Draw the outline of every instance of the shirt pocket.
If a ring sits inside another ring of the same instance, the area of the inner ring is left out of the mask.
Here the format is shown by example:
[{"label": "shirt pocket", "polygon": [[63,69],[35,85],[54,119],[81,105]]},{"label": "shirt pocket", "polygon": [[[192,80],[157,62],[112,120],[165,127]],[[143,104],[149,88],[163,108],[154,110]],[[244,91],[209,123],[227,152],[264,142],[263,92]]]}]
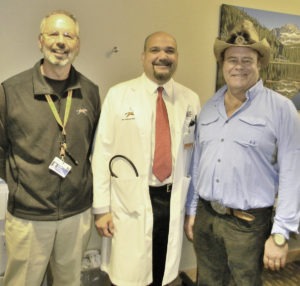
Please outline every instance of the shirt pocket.
[{"label": "shirt pocket", "polygon": [[197,138],[200,144],[201,145],[205,145],[212,142],[216,137],[216,128],[213,127],[217,126],[217,124],[219,120],[219,116],[212,116],[200,120],[199,123],[199,129],[198,138]]},{"label": "shirt pocket", "polygon": [[240,122],[238,130],[235,134],[235,138],[234,136],[233,141],[240,145],[246,147],[256,147],[260,145],[263,136],[266,129],[265,130],[266,124],[266,120],[263,118],[259,118],[247,116],[242,116],[244,117],[239,117],[239,122]]}]

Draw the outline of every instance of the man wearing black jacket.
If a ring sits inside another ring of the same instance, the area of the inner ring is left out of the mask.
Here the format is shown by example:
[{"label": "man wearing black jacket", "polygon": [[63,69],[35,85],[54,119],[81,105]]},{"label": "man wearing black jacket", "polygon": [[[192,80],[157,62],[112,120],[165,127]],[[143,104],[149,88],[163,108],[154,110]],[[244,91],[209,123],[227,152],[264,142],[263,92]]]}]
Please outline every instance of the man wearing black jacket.
[{"label": "man wearing black jacket", "polygon": [[80,286],[81,258],[87,244],[91,230],[92,178],[90,159],[91,147],[100,112],[100,99],[98,87],[75,69],[72,64],[79,51],[79,26],[75,17],[66,11],[54,11],[43,19],[40,26],[39,47],[44,56],[34,67],[3,82],[0,88],[0,177],[6,181],[9,189],[8,209],[5,230],[7,244],[8,258],[4,279],[4,286],[40,286],[49,260],[51,266],[54,285]]}]

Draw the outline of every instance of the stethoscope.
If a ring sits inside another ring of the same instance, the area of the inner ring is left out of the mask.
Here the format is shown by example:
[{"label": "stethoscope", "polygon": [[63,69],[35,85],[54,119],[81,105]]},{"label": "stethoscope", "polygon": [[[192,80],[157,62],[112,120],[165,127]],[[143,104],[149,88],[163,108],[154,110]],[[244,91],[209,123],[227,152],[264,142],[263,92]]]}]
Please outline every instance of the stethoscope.
[{"label": "stethoscope", "polygon": [[112,167],[112,162],[117,158],[121,158],[128,162],[130,164],[134,171],[137,178],[139,176],[138,172],[133,162],[127,157],[123,155],[116,155],[112,157],[109,162],[109,170],[112,177],[118,178],[118,176],[113,172]]}]

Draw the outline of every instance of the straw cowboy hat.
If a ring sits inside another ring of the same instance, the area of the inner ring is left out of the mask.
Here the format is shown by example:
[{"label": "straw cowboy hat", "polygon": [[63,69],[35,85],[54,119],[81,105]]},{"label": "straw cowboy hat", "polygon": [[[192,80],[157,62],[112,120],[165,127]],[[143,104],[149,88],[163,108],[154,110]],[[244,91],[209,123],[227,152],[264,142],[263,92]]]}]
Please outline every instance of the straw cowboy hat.
[{"label": "straw cowboy hat", "polygon": [[219,63],[223,63],[224,52],[227,48],[232,47],[248,47],[258,52],[260,56],[260,62],[262,67],[266,66],[269,62],[270,56],[270,46],[268,42],[265,38],[259,42],[259,36],[253,25],[253,23],[248,20],[244,20],[243,22],[239,24],[229,33],[229,37],[225,40],[222,40],[219,38],[216,39],[214,45],[214,53],[216,58]]}]

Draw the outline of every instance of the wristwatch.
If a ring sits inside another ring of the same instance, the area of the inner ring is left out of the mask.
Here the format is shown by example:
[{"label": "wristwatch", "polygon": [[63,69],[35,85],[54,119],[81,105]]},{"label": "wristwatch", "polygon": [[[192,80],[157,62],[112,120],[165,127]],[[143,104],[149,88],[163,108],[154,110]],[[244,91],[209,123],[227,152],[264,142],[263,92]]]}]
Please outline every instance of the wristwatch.
[{"label": "wristwatch", "polygon": [[279,233],[275,233],[271,235],[273,236],[272,237],[274,242],[277,246],[282,247],[287,243],[287,240],[284,235],[283,235]]}]

